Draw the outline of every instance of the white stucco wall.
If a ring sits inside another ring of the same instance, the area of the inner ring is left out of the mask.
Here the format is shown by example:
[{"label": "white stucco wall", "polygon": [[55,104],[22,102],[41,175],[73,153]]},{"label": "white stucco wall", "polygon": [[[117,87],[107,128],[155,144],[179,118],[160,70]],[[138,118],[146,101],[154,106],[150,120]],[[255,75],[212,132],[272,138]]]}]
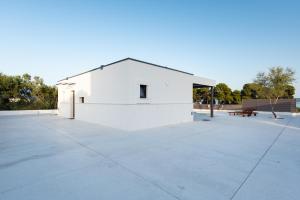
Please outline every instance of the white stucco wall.
[{"label": "white stucco wall", "polygon": [[[203,79],[191,75],[149,65],[131,60],[126,60],[121,62],[93,71],[59,82],[62,83],[74,84],[72,85],[58,85],[59,94],[58,105],[59,114],[65,117],[70,117],[70,91],[75,90],[75,119],[86,121],[121,129],[128,130],[135,130],[191,121],[192,117],[191,113],[193,108],[192,93],[193,83],[212,83]],[[147,84],[147,99],[140,99],[140,84]],[[85,103],[79,103],[79,97],[85,97]]]}]

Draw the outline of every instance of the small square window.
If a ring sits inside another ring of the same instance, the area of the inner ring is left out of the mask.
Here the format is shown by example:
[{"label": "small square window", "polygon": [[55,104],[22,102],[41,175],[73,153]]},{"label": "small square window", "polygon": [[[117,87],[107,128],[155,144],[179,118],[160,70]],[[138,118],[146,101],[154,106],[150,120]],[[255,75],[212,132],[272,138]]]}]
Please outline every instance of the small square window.
[{"label": "small square window", "polygon": [[140,98],[147,98],[147,85],[140,85]]},{"label": "small square window", "polygon": [[80,103],[84,103],[84,97],[79,97],[80,99]]}]

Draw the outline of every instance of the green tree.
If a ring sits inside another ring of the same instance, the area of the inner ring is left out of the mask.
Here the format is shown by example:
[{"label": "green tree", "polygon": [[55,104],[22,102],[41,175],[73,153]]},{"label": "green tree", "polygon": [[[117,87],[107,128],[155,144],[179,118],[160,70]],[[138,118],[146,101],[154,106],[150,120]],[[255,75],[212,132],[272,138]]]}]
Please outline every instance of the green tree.
[{"label": "green tree", "polygon": [[30,74],[25,74],[21,76],[10,76],[0,73],[0,110],[6,110],[29,109],[52,109],[56,108],[57,102],[57,88],[54,86],[49,86],[44,83],[42,78],[35,76],[32,81]]},{"label": "green tree", "polygon": [[241,104],[241,92],[238,90],[234,90],[232,93],[233,102],[231,103],[236,104]]},{"label": "green tree", "polygon": [[274,107],[277,103],[279,98],[284,97],[289,86],[294,82],[295,78],[295,71],[289,68],[284,68],[279,66],[277,67],[273,67],[269,69],[268,73],[261,72],[257,74],[257,76],[254,82],[262,86],[263,90],[261,94],[261,96],[262,96],[268,99],[271,107],[272,112],[274,117],[277,118],[277,116],[275,112],[274,111]]},{"label": "green tree", "polygon": [[36,85],[40,86],[44,84],[44,83],[43,79],[38,76],[34,76],[33,80],[34,78],[34,82],[32,82]]},{"label": "green tree", "polygon": [[285,89],[285,95],[282,97],[288,99],[293,99],[295,94],[295,87],[291,85],[287,85]]},{"label": "green tree", "polygon": [[220,83],[216,85],[214,91],[214,95],[217,100],[218,100],[220,104],[231,104],[233,101],[232,92],[230,88],[224,83]]},{"label": "green tree", "polygon": [[26,73],[22,75],[22,79],[26,82],[30,82],[31,80],[31,76],[27,73]]},{"label": "green tree", "polygon": [[242,99],[257,99],[261,98],[261,93],[262,95],[263,88],[260,84],[254,83],[247,83],[246,85],[245,83],[241,92]]},{"label": "green tree", "polygon": [[200,100],[200,98],[198,94],[198,88],[193,88],[193,102],[199,102]]},{"label": "green tree", "polygon": [[193,91],[193,98],[194,102],[198,102],[202,101],[202,103],[206,103],[210,102],[210,95],[211,93],[209,88],[194,88]]}]

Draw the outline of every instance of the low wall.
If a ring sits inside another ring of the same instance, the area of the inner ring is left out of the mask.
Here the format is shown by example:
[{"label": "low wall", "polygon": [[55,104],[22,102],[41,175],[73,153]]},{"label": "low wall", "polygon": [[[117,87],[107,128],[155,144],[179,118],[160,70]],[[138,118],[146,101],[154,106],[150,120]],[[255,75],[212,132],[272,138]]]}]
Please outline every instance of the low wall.
[{"label": "low wall", "polygon": [[[234,104],[228,105],[230,104],[220,105],[214,105],[214,110],[238,110],[250,108],[259,111],[271,111],[271,108],[268,99],[248,99],[242,101],[242,104],[237,104],[239,105]],[[276,104],[274,108],[275,112],[296,112],[296,99],[279,99],[277,104]],[[194,103],[194,109],[210,109],[210,104],[204,104]]]},{"label": "low wall", "polygon": [[[242,109],[242,105],[238,104],[234,104],[228,105],[230,104],[227,104],[223,105],[214,105],[214,110],[240,110]],[[210,104],[204,104],[194,103],[194,109],[210,109]]]},{"label": "low wall", "polygon": [[[246,99],[248,100],[243,100],[242,104],[243,108],[254,108],[255,110],[262,111],[271,111],[271,107],[268,99]],[[274,107],[275,112],[296,112],[296,99],[279,99],[277,104]]]},{"label": "low wall", "polygon": [[51,110],[14,110],[0,111],[0,116],[4,116],[17,115],[34,115],[51,114],[57,114],[57,110],[55,109]]}]

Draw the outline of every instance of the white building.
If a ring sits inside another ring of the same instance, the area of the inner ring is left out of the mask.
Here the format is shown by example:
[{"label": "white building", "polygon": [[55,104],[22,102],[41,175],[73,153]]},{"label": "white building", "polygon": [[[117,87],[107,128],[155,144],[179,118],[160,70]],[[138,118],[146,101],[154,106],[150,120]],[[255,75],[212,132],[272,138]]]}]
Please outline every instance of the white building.
[{"label": "white building", "polygon": [[57,82],[58,90],[58,113],[62,116],[99,124],[126,130],[134,130],[154,127],[184,122],[188,122],[193,120],[192,112],[193,106],[192,91],[193,87],[203,86],[213,88],[215,81],[209,79],[197,77],[192,74],[174,69],[130,58],[126,58],[91,70],[80,74],[65,78]]}]

